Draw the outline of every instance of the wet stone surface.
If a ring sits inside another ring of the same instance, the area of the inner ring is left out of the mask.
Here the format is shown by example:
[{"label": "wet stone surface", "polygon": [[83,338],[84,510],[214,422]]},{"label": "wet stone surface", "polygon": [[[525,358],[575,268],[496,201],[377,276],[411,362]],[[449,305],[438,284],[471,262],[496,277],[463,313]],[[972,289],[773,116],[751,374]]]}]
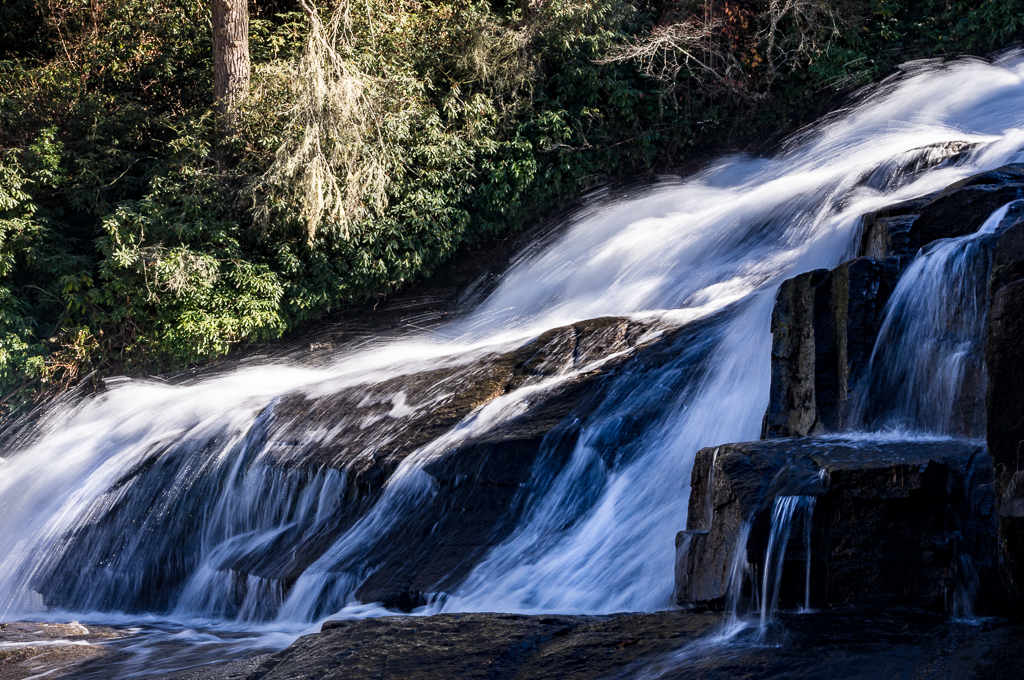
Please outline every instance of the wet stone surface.
[{"label": "wet stone surface", "polygon": [[998,680],[1019,678],[1019,656],[1024,650],[1024,627],[994,618],[969,624],[952,623],[938,615],[916,612],[848,612],[783,614],[777,626],[762,635],[753,622],[734,635],[723,636],[723,619],[717,614],[677,611],[597,617],[488,614],[450,614],[427,617],[393,617],[326,623],[321,633],[304,637],[290,647],[247,670],[240,664],[192,669],[188,675],[164,676],[164,680],[360,680],[423,679],[569,680],[634,678],[779,679],[862,678]]},{"label": "wet stone surface", "polygon": [[922,247],[938,239],[958,237],[971,233],[995,210],[1006,203],[1024,196],[1024,164],[1012,164],[994,170],[977,174],[955,183],[935,194],[893,205],[866,216],[861,237],[860,254],[877,258],[895,256],[905,260],[911,258]]},{"label": "wet stone surface", "polygon": [[0,680],[18,680],[31,677],[65,677],[75,668],[85,662],[104,657],[110,649],[102,644],[126,636],[123,631],[104,626],[86,626],[76,623],[42,623],[12,622],[0,624]]},{"label": "wet stone surface", "polygon": [[856,389],[865,379],[885,306],[895,287],[901,264],[899,258],[880,259],[861,257],[829,270],[815,270],[785,281],[780,288],[772,316],[772,376],[769,406],[764,418],[762,438],[797,437],[842,430],[858,425],[859,412],[854,398]]},{"label": "wet stone surface", "polygon": [[[337,502],[328,513],[306,516],[294,531],[279,532],[254,548],[225,553],[216,567],[236,594],[223,611],[232,618],[250,601],[259,601],[256,618],[272,618],[283,596],[301,574],[380,500],[385,486],[410,454],[428,452],[420,468],[432,485],[414,517],[380,531],[365,549],[337,561],[331,570],[360,575],[355,598],[405,612],[425,603],[425,592],[449,592],[488,549],[500,543],[514,527],[523,506],[515,501],[531,480],[560,468],[577,443],[583,421],[646,385],[668,364],[676,365],[674,390],[698,383],[707,344],[699,340],[716,319],[672,330],[621,318],[604,317],[553,329],[521,346],[460,365],[411,374],[361,389],[289,394],[263,410],[234,455],[245,457],[248,468],[262,470],[269,489],[291,488],[296,496],[320,483]],[[69,608],[112,606],[92,592],[82,592],[78,585],[94,577],[123,547],[113,525],[143,522],[154,528],[147,534],[160,538],[144,556],[152,565],[149,584],[112,588],[103,597],[140,611],[163,611],[191,571],[201,550],[188,518],[201,516],[209,495],[218,493],[216,478],[177,499],[173,512],[161,512],[165,478],[185,473],[190,457],[154,449],[151,460],[129,471],[110,492],[131,485],[132,494],[117,494],[118,502],[96,504],[96,521],[67,537],[66,557],[38,585],[48,605]],[[504,419],[500,424],[448,440],[442,436],[468,415],[524,385],[536,385],[550,382],[527,397],[522,412]],[[637,433],[660,414],[661,401],[639,406],[598,445],[609,458],[628,456]]]},{"label": "wet stone surface", "polygon": [[1012,594],[1020,600],[1024,599],[1024,471],[1022,453],[1024,445],[1024,354],[1021,350],[1024,345],[1024,222],[1007,229],[999,238],[995,247],[990,285],[990,302],[985,357],[988,373],[986,402],[988,447],[994,462],[999,503],[1001,564],[1003,578]]},{"label": "wet stone surface", "polygon": [[[898,606],[951,611],[958,588],[971,587],[965,580],[976,578],[985,586],[973,593],[982,606],[1000,607],[999,582],[994,573],[995,523],[991,466],[981,443],[948,440],[926,441],[864,441],[779,439],[707,448],[698,453],[693,469],[687,530],[677,538],[676,598],[679,604],[722,607],[733,585],[733,564],[753,564],[755,574],[763,572],[775,499],[785,496],[806,496],[816,500],[810,522],[810,599],[812,606],[874,605],[883,608]],[[784,553],[780,587],[782,606],[803,604],[807,587],[807,552],[804,526],[794,527]],[[741,535],[749,527],[749,537],[744,545]],[[760,584],[745,583],[746,592]]]}]

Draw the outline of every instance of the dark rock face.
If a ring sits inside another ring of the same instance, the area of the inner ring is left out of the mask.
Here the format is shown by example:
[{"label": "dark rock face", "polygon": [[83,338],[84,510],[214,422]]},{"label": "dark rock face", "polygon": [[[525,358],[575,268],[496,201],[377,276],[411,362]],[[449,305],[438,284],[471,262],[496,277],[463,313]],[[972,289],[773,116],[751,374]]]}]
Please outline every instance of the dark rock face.
[{"label": "dark rock face", "polygon": [[[984,421],[995,473],[948,463],[944,454],[921,469],[948,468],[941,478],[956,479],[957,493],[933,494],[926,483],[906,497],[915,499],[906,516],[918,513],[917,524],[901,524],[896,515],[887,516],[890,495],[879,487],[863,498],[879,503],[876,513],[841,491],[840,478],[832,474],[828,493],[817,490],[815,541],[830,520],[822,514],[861,516],[856,530],[847,531],[846,544],[817,546],[829,569],[812,569],[827,580],[819,586],[827,602],[864,601],[864,584],[872,578],[887,582],[884,564],[842,562],[841,554],[874,555],[878,544],[896,544],[888,559],[900,565],[905,580],[881,588],[892,595],[900,588],[920,599],[937,602],[950,583],[949,546],[956,543],[984,565],[991,564],[991,528],[955,537],[935,534],[924,519],[950,513],[988,514],[964,490],[987,497],[986,476],[994,473],[999,510],[999,541],[1004,578],[1011,591],[1024,597],[1024,465],[1019,462],[1024,444],[1024,302],[1024,225],[1017,223],[984,240],[985,263],[991,255],[987,341],[984,365],[978,355],[977,369],[964,373],[965,387],[953,414],[965,436],[977,436]],[[967,178],[935,194],[887,208],[865,218],[859,258],[831,270],[811,271],[782,284],[772,318],[773,347],[770,401],[761,433],[764,438],[805,437],[862,427],[884,412],[890,397],[883,381],[867,374],[884,310],[900,275],[919,250],[935,241],[973,234],[997,208],[1024,196],[1024,164],[1014,164]],[[758,547],[770,500],[779,493],[766,491],[783,474],[778,449],[737,461],[735,451],[723,446],[719,463],[712,460],[714,453],[701,452],[695,465],[689,529],[678,537],[677,585],[681,602],[721,602],[732,576],[729,571],[744,522],[751,522],[752,563],[763,559]],[[713,469],[724,475],[731,492],[706,485]],[[913,538],[931,532],[936,542],[930,549]],[[906,444],[899,444],[888,462],[897,467]],[[796,450],[828,443],[789,443]],[[711,502],[713,494],[723,494],[718,505]],[[886,467],[884,457],[871,464]],[[987,389],[984,405],[979,397]]]},{"label": "dark rock face", "polygon": [[[572,450],[577,432],[555,430],[571,413],[583,417],[600,403],[609,379],[628,364],[636,366],[638,349],[667,338],[646,326],[621,318],[599,318],[552,330],[518,348],[469,363],[402,376],[360,389],[347,389],[314,397],[299,393],[286,396],[265,409],[235,455],[252,459],[246,466],[268,466],[267,476],[284,475],[283,488],[308,488],[324,470],[339,470],[345,478],[344,502],[319,525],[282,532],[256,551],[230,556],[219,566],[238,580],[239,601],[244,600],[246,577],[252,574],[286,588],[380,497],[383,487],[405,458],[451,429],[475,409],[519,387],[568,373],[572,376],[552,388],[537,393],[529,411],[481,437],[455,443],[443,449],[425,469],[438,487],[418,516],[395,528],[394,535],[374,546],[361,560],[376,567],[356,596],[406,610],[421,603],[420,592],[464,574],[476,558],[513,528],[518,510],[512,502],[540,454],[555,458]],[[115,488],[132,488],[116,503],[100,502],[94,522],[66,539],[70,544],[62,561],[38,585],[50,605],[165,610],[197,562],[202,538],[195,518],[204,516],[205,505],[228,480],[205,474],[169,506],[163,497],[165,481],[206,465],[202,450],[170,442],[166,450],[154,451],[152,459],[117,482]],[[93,573],[101,584],[99,573],[121,560],[126,565],[119,572],[143,574],[143,578],[112,583],[108,593],[81,592],[76,574]],[[125,547],[123,535],[111,527],[134,522],[144,525],[155,540],[144,546]],[[639,364],[659,353],[651,352]]]},{"label": "dark rock face", "polygon": [[850,400],[855,388],[865,377],[884,307],[892,292],[899,273],[898,259],[862,257],[843,264],[833,270],[816,270],[785,281],[780,289],[772,317],[772,377],[769,407],[764,420],[762,436],[768,438],[804,436],[849,428],[856,411]]},{"label": "dark rock face", "polygon": [[[425,371],[373,384],[366,389],[346,390],[325,396],[289,395],[273,407],[275,419],[281,423],[271,434],[281,464],[324,465],[349,471],[352,496],[373,495],[407,456],[453,427],[475,409],[523,385],[587,366],[613,353],[623,353],[580,378],[584,379],[603,374],[621,364],[637,347],[647,328],[623,318],[599,318],[551,330],[513,351],[484,357],[467,365]],[[401,418],[387,416],[397,408],[393,398],[401,393],[403,405],[430,405],[424,408],[409,408]],[[371,424],[365,427],[350,427],[338,432],[339,414],[347,421]],[[565,413],[576,404],[560,398]]]},{"label": "dark rock face", "polygon": [[[1024,165],[1015,164],[967,178],[934,195],[895,205],[866,217],[860,247],[861,256],[832,270],[816,270],[787,281],[780,287],[773,315],[772,386],[762,434],[765,438],[805,436],[859,427],[870,404],[857,404],[851,398],[865,379],[885,306],[903,270],[920,248],[936,240],[972,234],[997,208],[1024,195]],[[1002,262],[993,269],[996,277],[1016,276],[1013,263],[1021,261],[1024,245],[1011,246],[1011,236],[1001,242]]]},{"label": "dark rock face", "polygon": [[[771,526],[772,503],[780,496],[809,496],[815,498],[810,530],[811,550],[811,602],[818,606],[857,605],[947,607],[958,586],[957,580],[977,575],[963,573],[965,557],[970,560],[972,570],[986,574],[994,563],[993,497],[990,468],[982,446],[969,442],[859,442],[804,439],[800,440],[772,440],[707,448],[698,453],[692,476],[688,526],[678,539],[676,598],[679,604],[721,607],[729,593],[734,565],[754,564],[762,574]],[[781,589],[783,606],[803,603],[806,556],[802,527],[795,527],[786,552]],[[750,533],[744,545],[744,530]]]},{"label": "dark rock face", "polygon": [[544,432],[530,432],[525,422],[522,429],[511,428],[490,438],[466,443],[424,468],[437,483],[437,491],[418,514],[393,529],[387,540],[375,544],[360,558],[375,569],[360,586],[355,595],[363,602],[382,602],[389,607],[407,611],[426,602],[423,594],[448,589],[459,582],[489,549],[499,544],[514,528],[522,510],[515,501],[521,487],[525,484],[539,456],[568,456],[576,442],[578,431],[555,432],[548,438]]},{"label": "dark rock face", "polygon": [[1021,457],[1024,446],[1024,329],[1024,224],[1018,224],[1004,232],[1000,237],[995,250],[991,282],[986,358],[989,377],[986,398],[988,447],[994,463],[1000,528],[999,543],[1003,577],[1011,593],[1018,597],[1024,596],[1024,462]]},{"label": "dark rock face", "polygon": [[1008,284],[1024,278],[1024,220],[1020,220],[1001,233],[996,241],[993,253],[990,286],[990,292],[995,293]]},{"label": "dark rock face", "polygon": [[[385,541],[380,541],[361,559],[375,568],[356,592],[357,598],[407,610],[424,603],[424,593],[451,590],[489,549],[501,543],[515,527],[522,514],[520,491],[539,478],[551,479],[565,463],[576,445],[588,416],[611,407],[645,383],[650,372],[660,372],[669,361],[682,367],[672,388],[687,389],[701,372],[699,356],[704,345],[692,343],[705,329],[686,328],[632,344],[635,351],[601,368],[583,373],[552,390],[538,394],[528,412],[485,434],[460,443],[428,463],[423,470],[437,483],[437,492],[415,517],[406,517]],[[651,402],[629,414],[630,421],[616,421],[614,429],[590,441],[612,467],[629,456],[635,435],[659,414],[660,404]],[[614,348],[590,346],[593,350],[576,350],[582,366]]]},{"label": "dark rock face", "polygon": [[[424,603],[423,592],[447,591],[462,579],[485,551],[505,539],[521,515],[520,492],[559,471],[576,444],[584,421],[647,389],[679,391],[699,386],[709,334],[715,333],[716,319],[669,331],[619,318],[603,318],[555,329],[520,347],[460,365],[425,370],[355,390],[324,390],[322,395],[290,394],[265,409],[230,457],[248,477],[282,498],[267,499],[273,514],[257,499],[259,525],[242,527],[241,531],[266,531],[269,539],[218,555],[214,570],[232,583],[233,600],[225,605],[226,617],[238,613],[253,586],[268,588],[267,607],[255,617],[274,616],[276,604],[306,569],[382,499],[387,481],[410,455],[429,444],[433,447],[420,472],[429,479],[430,491],[396,522],[377,532],[365,547],[339,557],[331,571],[351,574],[360,585],[354,596],[405,611]],[[159,611],[169,609],[202,555],[202,519],[209,500],[236,481],[232,465],[210,472],[203,442],[173,442],[117,482],[109,497],[92,509],[95,521],[63,539],[69,544],[62,559],[39,576],[37,587],[49,605],[69,607]],[[638,434],[666,408],[662,400],[643,400],[605,430],[592,432],[595,447],[612,467],[631,456]],[[562,376],[554,385],[530,393],[528,409],[498,426],[433,444],[475,410],[520,387],[535,385]],[[313,488],[318,497],[325,474],[338,481],[328,489],[333,505],[328,513],[294,514],[298,497]],[[165,481],[171,478],[198,480],[167,497]],[[653,387],[649,378],[669,364],[673,377]],[[130,532],[131,546],[116,527],[139,523],[146,530]],[[284,522],[290,522],[289,531],[273,531]],[[84,590],[82,582],[102,584]]]},{"label": "dark rock face", "polygon": [[1008,202],[1024,197],[1024,164],[1014,164],[976,175],[951,185],[922,207],[919,215],[910,230],[908,245],[912,252],[937,239],[963,236],[976,230],[992,212]]},{"label": "dark rock face", "polygon": [[963,236],[976,230],[992,212],[1010,201],[1024,197],[1024,164],[1011,164],[998,169],[973,176],[953,184],[936,194],[888,207],[865,217],[860,249],[860,254],[877,258],[896,256],[906,259],[913,256],[919,249],[935,240]]},{"label": "dark rock face", "polygon": [[913,256],[917,249],[911,246],[911,229],[918,218],[923,207],[929,203],[930,197],[909,201],[891,206],[865,217],[860,246],[860,255],[882,259],[893,256],[905,259]]}]

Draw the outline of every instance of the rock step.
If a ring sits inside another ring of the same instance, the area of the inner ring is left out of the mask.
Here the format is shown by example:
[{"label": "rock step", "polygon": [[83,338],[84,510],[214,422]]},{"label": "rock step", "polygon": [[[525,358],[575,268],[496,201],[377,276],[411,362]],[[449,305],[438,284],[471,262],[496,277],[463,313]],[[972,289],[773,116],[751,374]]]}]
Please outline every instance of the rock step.
[{"label": "rock step", "polygon": [[[858,257],[833,269],[810,271],[782,283],[772,315],[772,376],[770,398],[762,429],[762,438],[799,437],[860,428],[859,418],[871,415],[857,409],[870,405],[856,403],[854,392],[865,380],[885,307],[903,271],[921,248],[937,240],[964,236],[977,230],[992,212],[1008,202],[1024,197],[1024,164],[1012,164],[962,180],[935,194],[892,206],[865,217]],[[992,271],[1000,283],[1019,277],[1015,263],[1021,262],[1024,252],[1013,251],[1006,238],[995,248],[1004,252]],[[984,435],[966,421],[961,435],[971,437]],[[971,405],[963,405],[963,410],[973,412]]]},{"label": "rock step", "polygon": [[935,240],[963,236],[976,230],[992,212],[1008,202],[1024,197],[1024,164],[1016,163],[974,175],[955,183],[935,194],[890,206],[865,217],[860,246],[859,254],[876,258],[897,257],[908,260],[920,249]]},{"label": "rock step", "polygon": [[[763,574],[774,502],[782,496],[806,496],[815,498],[810,529],[811,603],[815,608],[845,605],[921,607],[942,610],[950,609],[958,587],[978,581],[991,591],[998,580],[990,577],[995,565],[994,497],[991,465],[982,443],[962,441],[865,441],[814,439],[776,439],[706,448],[698,452],[692,474],[688,528],[677,537],[676,601],[680,606],[723,607],[732,587],[745,591],[759,587],[757,574]],[[793,527],[785,553],[780,587],[782,607],[803,605],[806,570],[805,526]],[[747,567],[746,583],[731,582],[736,563]],[[993,603],[994,593],[982,592],[984,603]],[[749,536],[744,546],[740,537],[749,527]]]},{"label": "rock step", "polygon": [[[773,347],[770,400],[762,428],[763,438],[802,437],[860,427],[856,419],[869,414],[858,412],[853,393],[866,376],[883,311],[899,277],[917,251],[937,239],[959,237],[975,231],[992,212],[1005,203],[1024,197],[1024,164],[1012,164],[962,180],[932,195],[886,208],[865,218],[858,258],[831,270],[816,270],[788,280],[781,286],[772,318]],[[999,523],[999,545],[1002,580],[1011,595],[1024,599],[1024,456],[1024,359],[1019,349],[1024,345],[1024,225],[1020,220],[993,238],[984,364],[988,373],[984,433],[968,427],[965,436],[986,436],[994,467]]]}]

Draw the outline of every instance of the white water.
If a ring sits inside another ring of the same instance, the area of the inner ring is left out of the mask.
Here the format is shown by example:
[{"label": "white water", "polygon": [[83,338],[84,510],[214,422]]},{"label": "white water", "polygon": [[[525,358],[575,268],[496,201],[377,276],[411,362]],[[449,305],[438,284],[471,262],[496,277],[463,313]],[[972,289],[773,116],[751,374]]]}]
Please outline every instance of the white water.
[{"label": "white water", "polygon": [[[442,366],[472,365],[473,359],[520,344],[553,327],[603,315],[629,315],[671,326],[703,321],[702,331],[659,376],[620,380],[588,421],[568,462],[522,491],[527,512],[511,536],[479,563],[465,582],[435,605],[448,611],[599,612],[650,610],[667,606],[672,588],[673,534],[684,527],[690,465],[699,447],[757,438],[768,395],[771,309],[778,284],[800,272],[835,265],[855,254],[861,216],[886,205],[934,192],[965,176],[1018,160],[1024,140],[1024,58],[1017,54],[994,65],[972,62],[918,72],[867,97],[849,111],[802,137],[773,159],[730,158],[689,179],[591,207],[545,250],[518,263],[479,307],[437,331],[341,350],[330,365],[317,369],[280,365],[250,367],[183,386],[125,380],[79,404],[50,412],[33,438],[14,443],[0,459],[0,620],[68,614],[42,612],[41,590],[58,593],[63,606],[81,612],[145,612],[218,626],[296,631],[341,609],[353,616],[379,611],[354,602],[355,588],[375,568],[366,557],[437,493],[424,467],[461,441],[479,435],[529,408],[529,400],[581,368],[526,385],[481,407],[452,429],[404,460],[373,507],[330,545],[316,543],[346,511],[346,471],[281,466],[324,444],[379,431],[366,447],[391,446],[385,428],[343,412],[305,437],[301,447],[273,439],[277,399],[296,390],[314,396],[348,391],[367,401],[389,401],[391,420],[432,406],[459,385],[439,385],[427,402],[409,404],[403,392],[379,393],[385,380]],[[601,444],[629,412],[656,402],[659,414],[629,445],[629,456],[602,456]],[[906,170],[925,156],[920,147],[958,141],[979,143],[962,161],[919,173]],[[283,573],[292,557],[305,549],[318,555],[297,579],[237,575],[224,565],[252,558],[268,573]],[[88,552],[69,552],[74,535],[97,523]]]},{"label": "white water", "polygon": [[810,555],[811,518],[816,499],[812,496],[779,496],[774,499],[768,545],[765,555],[761,592],[760,625],[762,631],[771,623],[778,607],[783,569],[793,521],[798,513],[803,517],[806,562],[805,569],[805,607],[809,609]]},{"label": "white water", "polygon": [[912,430],[941,435],[980,436],[984,435],[984,396],[985,377],[983,349],[990,253],[984,244],[1003,224],[1011,207],[1019,213],[1020,200],[998,208],[974,233],[957,238],[938,241],[917,256],[901,277],[888,303],[871,359],[868,382],[859,399],[862,404],[870,404],[874,412],[868,416],[873,426],[908,431]]}]

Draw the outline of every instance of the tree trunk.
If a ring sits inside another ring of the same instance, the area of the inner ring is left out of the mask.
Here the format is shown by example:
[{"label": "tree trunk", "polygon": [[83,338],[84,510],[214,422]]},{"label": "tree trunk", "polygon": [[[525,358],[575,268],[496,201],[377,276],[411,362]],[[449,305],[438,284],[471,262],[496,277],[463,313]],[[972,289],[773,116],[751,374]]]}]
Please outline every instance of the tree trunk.
[{"label": "tree trunk", "polygon": [[248,43],[248,0],[212,0],[214,92],[217,110],[222,114],[226,114],[245,94],[248,88],[250,76],[250,61]]}]

